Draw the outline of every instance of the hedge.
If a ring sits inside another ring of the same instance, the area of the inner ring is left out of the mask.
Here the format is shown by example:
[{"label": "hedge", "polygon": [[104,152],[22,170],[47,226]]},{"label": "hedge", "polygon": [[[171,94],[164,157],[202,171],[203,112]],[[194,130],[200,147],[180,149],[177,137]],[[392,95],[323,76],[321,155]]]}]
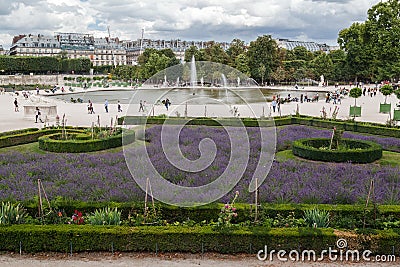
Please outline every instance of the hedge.
[{"label": "hedge", "polygon": [[[273,121],[268,119],[242,118],[240,119],[245,127],[249,127],[282,126],[286,125],[297,124],[318,127],[331,129],[334,127],[348,131],[393,137],[400,138],[400,127],[387,127],[381,124],[352,122],[336,120],[324,120],[320,118],[299,116],[300,117],[280,117],[282,118],[275,117]],[[120,117],[117,122],[121,125],[123,124],[132,125],[155,124],[162,124],[167,121],[168,124],[181,124],[187,121],[185,119],[172,117],[173,118],[157,117],[133,116]],[[191,120],[186,124],[191,125],[219,126],[220,124],[214,118],[188,118]],[[230,118],[217,118],[226,125],[238,125],[238,120]]]},{"label": "hedge", "polygon": [[292,143],[292,148],[293,154],[303,158],[320,161],[335,162],[370,163],[381,158],[382,156],[382,147],[374,142],[349,139],[342,139],[341,141],[347,148],[346,150],[342,149],[335,150],[323,149],[319,149],[322,147],[328,148],[330,143],[330,139],[324,138],[306,138],[297,140]]},{"label": "hedge", "polygon": [[340,238],[350,239],[349,248],[363,250],[369,249],[375,254],[381,254],[386,255],[392,252],[392,247],[400,247],[400,236],[398,231],[378,231],[374,234],[364,235],[342,232],[336,232],[332,229],[304,228],[291,229],[285,228],[277,228],[269,229],[265,227],[243,228],[230,232],[214,232],[211,227],[196,227],[174,226],[160,227],[154,226],[132,227],[115,226],[65,225],[39,226],[35,225],[16,225],[12,226],[0,227],[0,250],[7,251],[19,251],[31,253],[43,251],[49,251],[71,253],[89,251],[112,251],[126,252],[130,251],[141,252],[183,252],[200,253],[205,252],[232,253],[247,253],[252,254],[262,250],[267,246],[269,251],[274,250],[298,251],[313,250],[318,253],[325,249],[335,248],[336,241]]},{"label": "hedge", "polygon": [[18,134],[32,132],[39,131],[39,129],[37,128],[25,128],[27,129],[23,129],[10,131],[0,133],[0,137],[5,136],[16,135]]},{"label": "hedge", "polygon": [[39,144],[39,148],[46,151],[62,153],[77,153],[90,152],[108,149],[122,146],[123,145],[129,144],[135,141],[135,134],[133,131],[125,132],[123,137],[122,133],[120,134],[101,139],[94,139],[86,140],[81,138],[78,140],[68,139],[70,140],[60,140],[56,138],[61,136],[61,133],[56,133],[51,135],[47,135],[43,136],[38,139]]},{"label": "hedge", "polygon": [[[32,130],[23,131],[15,133],[11,133],[11,135],[8,135],[0,136],[0,148],[18,145],[26,144],[38,141],[38,138],[43,136],[46,135],[53,134],[61,131],[61,129],[46,129],[42,130]],[[70,129],[69,131],[76,131],[71,129]]]}]

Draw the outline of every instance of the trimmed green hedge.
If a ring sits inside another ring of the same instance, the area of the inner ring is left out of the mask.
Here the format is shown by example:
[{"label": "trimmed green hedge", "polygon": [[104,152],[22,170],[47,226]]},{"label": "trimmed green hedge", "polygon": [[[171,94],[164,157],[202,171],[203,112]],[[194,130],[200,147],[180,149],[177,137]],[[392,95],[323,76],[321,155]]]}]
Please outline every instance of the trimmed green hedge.
[{"label": "trimmed green hedge", "polygon": [[[336,120],[324,120],[320,118],[300,116],[298,117],[280,117],[282,118],[275,117],[272,124],[272,120],[249,118],[241,118],[244,126],[248,127],[282,126],[286,125],[297,124],[318,127],[331,129],[334,127],[348,131],[356,132],[400,138],[400,127],[388,127],[381,124],[358,122],[352,122]],[[131,125],[156,124],[163,124],[166,120],[170,124],[182,124],[185,119],[172,117],[173,118],[136,116],[119,117],[118,122],[120,125],[124,124]],[[186,123],[190,125],[219,126],[219,123],[212,118],[191,118],[190,122]],[[237,119],[227,118],[217,118],[227,124],[225,125],[237,125]]]},{"label": "trimmed green hedge", "polygon": [[[340,149],[336,150],[329,150],[330,139],[324,138],[307,138],[303,139],[297,140],[292,143],[292,148],[293,154],[303,158],[320,161],[337,162],[369,163],[379,159],[382,157],[382,147],[374,142],[349,139],[342,139],[340,143],[344,145],[348,148],[345,150]],[[327,149],[320,149],[325,148]]]},{"label": "trimmed green hedge", "polygon": [[[35,128],[30,128],[28,129],[6,132],[2,135],[0,135],[0,148],[26,144],[39,141],[38,138],[47,135],[61,132],[61,128],[49,128],[40,130]],[[71,127],[67,127],[68,133],[73,133],[82,132],[83,128],[77,127],[75,128]]]},{"label": "trimmed green hedge", "polygon": [[90,152],[108,149],[122,146],[124,141],[124,145],[129,144],[135,141],[135,132],[131,131],[124,132],[124,137],[122,137],[122,133],[117,135],[101,139],[83,139],[75,140],[71,139],[67,140],[60,140],[56,137],[60,137],[62,135],[60,133],[56,133],[51,135],[47,135],[43,136],[38,139],[39,144],[39,148],[46,151],[64,153],[77,153]]},{"label": "trimmed green hedge", "polygon": [[37,128],[26,128],[28,129],[24,129],[9,131],[0,133],[0,137],[5,136],[16,135],[18,134],[32,132],[39,131],[39,129]]},{"label": "trimmed green hedge", "polygon": [[184,252],[199,253],[203,252],[234,253],[248,253],[253,254],[264,249],[266,245],[269,251],[273,250],[313,250],[318,253],[325,249],[334,248],[337,240],[341,238],[348,238],[351,249],[370,250],[375,254],[381,254],[386,255],[391,252],[391,246],[400,247],[400,235],[398,231],[381,231],[368,235],[359,235],[344,232],[336,233],[331,229],[305,228],[290,229],[286,228],[278,228],[268,229],[264,227],[244,228],[227,233],[213,231],[211,227],[193,227],[173,226],[163,227],[151,226],[147,227],[97,226],[58,225],[50,226],[24,225],[13,225],[15,226],[0,227],[0,250],[18,252],[20,248],[25,253],[31,253],[43,251],[51,251],[69,253],[92,251],[116,251],[125,252],[129,251],[144,252]]}]

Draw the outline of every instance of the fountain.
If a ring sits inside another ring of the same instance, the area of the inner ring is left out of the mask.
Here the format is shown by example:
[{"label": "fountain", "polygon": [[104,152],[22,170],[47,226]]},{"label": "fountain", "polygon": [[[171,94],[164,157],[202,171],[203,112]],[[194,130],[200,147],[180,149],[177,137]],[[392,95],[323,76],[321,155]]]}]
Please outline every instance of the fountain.
[{"label": "fountain", "polygon": [[179,77],[178,75],[176,82],[176,87],[179,87]]},{"label": "fountain", "polygon": [[195,95],[195,88],[197,85],[197,74],[195,62],[195,58],[193,54],[192,57],[190,70],[191,72],[190,79],[190,83],[193,91],[193,95]]},{"label": "fountain", "polygon": [[225,90],[225,95],[228,100],[228,98],[227,81],[226,77],[222,72],[221,76],[222,80],[223,84],[222,82],[223,87]]}]

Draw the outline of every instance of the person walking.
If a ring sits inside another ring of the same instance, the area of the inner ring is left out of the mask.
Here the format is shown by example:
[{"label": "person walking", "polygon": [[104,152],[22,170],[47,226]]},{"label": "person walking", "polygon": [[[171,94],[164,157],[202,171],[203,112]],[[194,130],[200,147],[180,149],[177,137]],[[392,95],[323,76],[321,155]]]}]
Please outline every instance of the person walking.
[{"label": "person walking", "polygon": [[39,122],[37,121],[39,120],[42,124],[43,122],[41,118],[41,113],[38,106],[37,108],[36,106],[35,115],[35,123]]},{"label": "person walking", "polygon": [[118,112],[122,112],[122,110],[121,105],[119,100],[117,103],[117,106]]},{"label": "person walking", "polygon": [[17,98],[15,98],[14,103],[15,112],[19,112],[19,110]]},{"label": "person walking", "polygon": [[171,104],[170,100],[167,98],[165,101],[165,106],[168,112],[169,107]]},{"label": "person walking", "polygon": [[140,111],[144,112],[144,108],[142,100],[140,100],[139,107],[139,112],[142,112]]},{"label": "person walking", "polygon": [[94,111],[93,104],[90,99],[88,102],[88,114],[94,114]]},{"label": "person walking", "polygon": [[272,102],[272,106],[274,114],[276,112],[277,102],[275,99],[275,97]]},{"label": "person walking", "polygon": [[106,113],[108,113],[108,101],[106,98],[104,105]]}]

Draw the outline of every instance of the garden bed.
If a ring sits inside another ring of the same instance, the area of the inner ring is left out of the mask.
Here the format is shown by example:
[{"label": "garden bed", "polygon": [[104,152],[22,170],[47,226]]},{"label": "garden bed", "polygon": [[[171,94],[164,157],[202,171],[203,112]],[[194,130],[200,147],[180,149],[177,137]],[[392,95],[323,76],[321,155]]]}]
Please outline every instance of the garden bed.
[{"label": "garden bed", "polygon": [[349,139],[342,139],[338,149],[329,149],[331,141],[332,140],[324,138],[307,138],[303,139],[300,139],[293,142],[292,147],[293,154],[306,159],[318,161],[337,162],[367,163],[374,162],[382,157],[382,147],[375,143],[369,141],[365,141]]}]

